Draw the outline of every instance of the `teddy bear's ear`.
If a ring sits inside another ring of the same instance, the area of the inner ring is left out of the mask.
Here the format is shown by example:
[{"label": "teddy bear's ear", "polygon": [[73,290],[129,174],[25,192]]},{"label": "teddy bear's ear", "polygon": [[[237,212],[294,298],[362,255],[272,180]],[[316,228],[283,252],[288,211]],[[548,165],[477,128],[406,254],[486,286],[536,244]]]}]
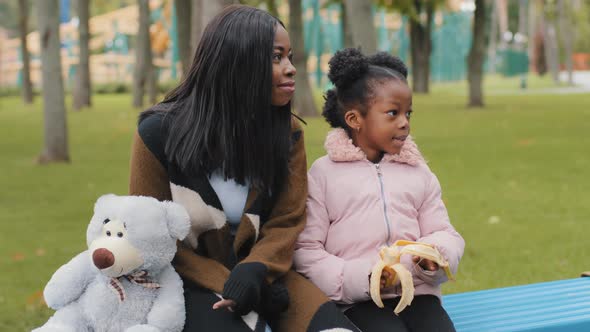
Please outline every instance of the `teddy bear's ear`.
[{"label": "teddy bear's ear", "polygon": [[180,204],[169,201],[162,202],[165,204],[166,212],[167,223],[170,235],[177,239],[182,240],[188,235],[190,226],[190,219],[188,214],[185,208]]},{"label": "teddy bear's ear", "polygon": [[95,204],[95,210],[105,204],[106,204],[114,198],[118,197],[114,194],[106,194],[101,196],[97,199],[97,200]]}]

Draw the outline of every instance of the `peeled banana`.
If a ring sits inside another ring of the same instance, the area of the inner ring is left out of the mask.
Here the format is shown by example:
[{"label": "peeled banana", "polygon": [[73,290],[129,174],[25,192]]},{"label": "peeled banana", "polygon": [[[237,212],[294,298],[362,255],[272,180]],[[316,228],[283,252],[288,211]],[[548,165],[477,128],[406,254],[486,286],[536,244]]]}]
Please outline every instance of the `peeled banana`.
[{"label": "peeled banana", "polygon": [[395,284],[399,280],[401,284],[402,292],[401,298],[393,313],[397,315],[413,302],[414,292],[413,278],[411,273],[401,262],[401,256],[405,254],[409,254],[430,260],[438,264],[445,272],[449,280],[454,280],[447,261],[438,251],[433,245],[417,242],[403,240],[399,240],[389,247],[382,247],[379,253],[381,259],[373,266],[370,282],[370,295],[375,304],[381,308],[384,307],[381,297],[380,291],[381,285],[380,281],[383,270],[389,272],[390,278],[385,282],[385,287],[389,287]]}]

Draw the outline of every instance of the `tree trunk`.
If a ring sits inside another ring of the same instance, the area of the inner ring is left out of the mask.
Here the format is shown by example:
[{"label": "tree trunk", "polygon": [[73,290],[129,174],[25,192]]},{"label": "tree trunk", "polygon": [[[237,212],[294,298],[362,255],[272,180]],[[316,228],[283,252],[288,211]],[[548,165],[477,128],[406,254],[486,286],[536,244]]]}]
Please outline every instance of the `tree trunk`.
[{"label": "tree trunk", "polygon": [[[138,0],[139,8],[139,24],[136,47],[136,57],[133,88],[133,106],[139,108],[143,106],[143,99],[147,89],[149,94],[153,94],[154,84],[154,77],[152,61],[152,56],[149,31],[150,21],[150,11],[148,3],[148,0]],[[150,95],[150,99],[154,96]]]},{"label": "tree trunk", "polygon": [[276,2],[275,0],[265,0],[267,9],[270,14],[277,18],[279,18],[279,15],[277,7]]},{"label": "tree trunk", "polygon": [[[527,32],[528,16],[528,11],[527,4],[528,0],[519,0],[518,28],[518,34],[521,38],[527,35],[526,30]],[[524,40],[518,39],[515,38],[517,49],[520,51],[525,51],[526,46]]]},{"label": "tree trunk", "polygon": [[194,54],[199,43],[202,31],[202,12],[203,0],[192,0],[191,7],[191,36],[190,40],[191,50],[191,55]]},{"label": "tree trunk", "polygon": [[30,77],[30,56],[28,50],[27,42],[28,26],[28,19],[29,13],[27,0],[18,0],[19,10],[19,33],[23,67],[22,68],[22,94],[23,102],[30,105],[33,101],[33,94],[32,83]]},{"label": "tree trunk", "polygon": [[341,16],[342,28],[342,32],[344,37],[343,44],[345,48],[350,48],[354,47],[353,37],[352,36],[352,32],[349,25],[347,23],[348,19],[347,18],[347,14],[346,5],[344,1],[342,1]]},{"label": "tree trunk", "polygon": [[496,7],[496,1],[492,1],[491,5],[491,9],[490,18],[491,16],[490,25],[490,33],[488,49],[488,53],[489,73],[496,73],[496,58],[498,35],[498,17]]},{"label": "tree trunk", "polygon": [[292,42],[292,48],[294,52],[293,62],[298,71],[297,88],[294,97],[294,107],[298,114],[305,117],[313,117],[318,115],[312,92],[306,67],[307,63],[307,57],[304,51],[303,20],[302,13],[302,5],[301,0],[289,0],[289,30]]},{"label": "tree trunk", "polygon": [[73,106],[74,110],[78,110],[82,108],[91,106],[91,82],[89,60],[89,40],[90,36],[89,29],[89,0],[78,0],[78,7],[79,25],[78,29],[79,33],[79,63],[76,74],[76,83],[74,87]]},{"label": "tree trunk", "polygon": [[203,32],[201,28],[202,22],[202,16],[201,18],[202,13],[203,1],[201,0],[191,0],[191,55],[194,54],[201,39],[201,33]]},{"label": "tree trunk", "polygon": [[563,48],[565,55],[565,64],[568,75],[568,84],[573,86],[573,62],[572,58],[573,54],[573,49],[575,37],[575,31],[572,27],[572,15],[571,8],[569,3],[562,0],[558,0],[557,4],[558,6],[559,25],[560,27],[561,37],[563,44]]},{"label": "tree trunk", "polygon": [[484,107],[482,89],[483,69],[483,65],[485,53],[485,0],[476,0],[475,3],[476,7],[474,15],[473,26],[472,46],[468,58],[468,71],[469,93],[469,107]]},{"label": "tree trunk", "polygon": [[536,11],[535,0],[529,0],[528,3],[528,36],[527,34],[528,40],[528,56],[531,69],[535,67],[534,63],[535,55],[535,38],[537,30],[537,25],[538,23]]},{"label": "tree trunk", "polygon": [[521,35],[526,35],[527,26],[528,22],[528,10],[527,6],[528,0],[519,0],[519,8],[518,33],[523,34]]},{"label": "tree trunk", "polygon": [[66,115],[60,51],[59,22],[59,9],[58,0],[42,0],[37,2],[38,29],[40,36],[40,40],[42,79],[43,107],[44,111],[44,149],[38,159],[39,163],[60,162],[69,162]]},{"label": "tree trunk", "polygon": [[202,1],[201,8],[201,31],[203,31],[206,26],[212,18],[222,11],[226,6],[236,3],[239,3],[239,1],[229,0],[208,0]]},{"label": "tree trunk", "polygon": [[499,49],[504,50],[507,46],[507,41],[505,38],[505,33],[508,32],[508,11],[507,6],[508,8],[507,0],[495,0],[496,4],[496,9],[498,17],[498,24],[500,36],[499,43]]},{"label": "tree trunk", "polygon": [[413,91],[416,93],[429,93],[430,58],[432,47],[431,38],[432,20],[434,9],[434,4],[430,1],[424,3],[418,0],[414,2],[418,15],[422,14],[422,9],[426,11],[425,20],[410,19],[410,33],[412,69],[412,75]]},{"label": "tree trunk", "polygon": [[187,73],[191,63],[191,40],[190,36],[191,32],[191,0],[176,0],[174,2],[177,20],[177,33],[179,56],[182,69],[182,75],[184,78]]},{"label": "tree trunk", "polygon": [[372,1],[368,0],[344,0],[345,5],[344,8],[347,12],[346,19],[347,29],[351,32],[354,47],[360,47],[363,53],[368,55],[376,52],[377,50],[376,30],[373,22],[373,18],[371,8]]},{"label": "tree trunk", "polygon": [[194,53],[201,38],[201,35],[210,20],[216,15],[225,7],[232,4],[239,3],[237,0],[193,0],[192,7],[192,26],[191,37],[193,42],[192,47]]},{"label": "tree trunk", "polygon": [[557,35],[554,22],[546,16],[547,13],[545,9],[543,11],[542,17],[544,41],[545,55],[549,71],[555,83],[559,85],[559,56],[557,42]]}]

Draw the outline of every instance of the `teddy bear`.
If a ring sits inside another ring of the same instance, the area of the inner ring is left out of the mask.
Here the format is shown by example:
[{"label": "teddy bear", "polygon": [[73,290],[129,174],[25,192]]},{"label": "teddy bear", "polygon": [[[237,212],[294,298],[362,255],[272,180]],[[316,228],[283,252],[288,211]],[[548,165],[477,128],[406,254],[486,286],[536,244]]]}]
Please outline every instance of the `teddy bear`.
[{"label": "teddy bear", "polygon": [[95,204],[94,211],[86,233],[88,249],[76,256],[56,271],[44,289],[44,297],[48,306],[57,311],[46,323],[32,332],[58,331],[63,332],[119,331],[132,332],[181,331],[185,321],[185,307],[182,280],[170,264],[176,252],[176,242],[185,238],[189,232],[190,224],[188,213],[181,205],[168,201],[162,202],[150,197],[136,196],[119,196],[109,194],[100,197]]}]

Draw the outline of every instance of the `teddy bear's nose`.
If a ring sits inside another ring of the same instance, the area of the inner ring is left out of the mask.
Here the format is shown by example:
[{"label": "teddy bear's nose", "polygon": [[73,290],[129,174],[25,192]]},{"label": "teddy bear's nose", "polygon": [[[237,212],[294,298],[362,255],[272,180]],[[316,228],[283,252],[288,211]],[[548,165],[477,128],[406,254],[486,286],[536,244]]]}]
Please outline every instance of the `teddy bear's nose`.
[{"label": "teddy bear's nose", "polygon": [[100,269],[104,269],[109,267],[113,265],[114,263],[114,255],[108,250],[104,248],[99,248],[93,252],[92,259],[93,257],[93,262],[96,267]]}]

